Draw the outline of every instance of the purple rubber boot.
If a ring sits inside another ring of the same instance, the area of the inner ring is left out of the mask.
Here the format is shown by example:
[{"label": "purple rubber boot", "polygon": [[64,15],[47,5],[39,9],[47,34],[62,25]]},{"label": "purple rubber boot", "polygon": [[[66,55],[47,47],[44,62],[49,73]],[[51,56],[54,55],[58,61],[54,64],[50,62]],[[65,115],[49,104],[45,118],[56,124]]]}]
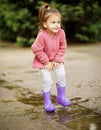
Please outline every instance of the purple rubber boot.
[{"label": "purple rubber boot", "polygon": [[44,102],[44,108],[46,112],[54,112],[55,111],[55,107],[52,102],[51,100],[50,93],[51,92],[43,92]]},{"label": "purple rubber boot", "polygon": [[57,103],[65,107],[68,106],[72,105],[71,104],[70,100],[67,98],[66,99],[65,92],[65,88],[67,87],[62,87],[58,84],[56,84],[57,90]]}]

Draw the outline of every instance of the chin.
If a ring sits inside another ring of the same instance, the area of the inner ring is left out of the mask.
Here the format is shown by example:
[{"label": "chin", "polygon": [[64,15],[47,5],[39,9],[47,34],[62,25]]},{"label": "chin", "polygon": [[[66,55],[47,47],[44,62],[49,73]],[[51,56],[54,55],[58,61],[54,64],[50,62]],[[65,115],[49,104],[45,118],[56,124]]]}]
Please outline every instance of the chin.
[{"label": "chin", "polygon": [[56,33],[60,30],[56,30],[56,31],[53,32]]}]

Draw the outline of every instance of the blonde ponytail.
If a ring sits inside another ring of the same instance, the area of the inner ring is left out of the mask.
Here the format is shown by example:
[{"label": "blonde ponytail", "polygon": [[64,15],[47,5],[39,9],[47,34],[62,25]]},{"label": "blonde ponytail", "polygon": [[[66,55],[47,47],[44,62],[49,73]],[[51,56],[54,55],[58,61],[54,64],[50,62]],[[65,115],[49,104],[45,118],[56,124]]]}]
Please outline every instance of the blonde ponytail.
[{"label": "blonde ponytail", "polygon": [[43,28],[44,16],[46,12],[50,10],[50,8],[49,4],[45,3],[40,7],[39,13],[39,17],[40,27]]}]

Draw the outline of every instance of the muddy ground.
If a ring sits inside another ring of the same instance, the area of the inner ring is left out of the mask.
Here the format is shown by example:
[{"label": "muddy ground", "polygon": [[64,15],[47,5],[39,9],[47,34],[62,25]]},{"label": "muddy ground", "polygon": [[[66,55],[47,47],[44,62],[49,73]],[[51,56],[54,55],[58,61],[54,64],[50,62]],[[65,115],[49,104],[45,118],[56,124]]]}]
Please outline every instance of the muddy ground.
[{"label": "muddy ground", "polygon": [[68,98],[72,101],[72,106],[68,108],[64,108],[57,104],[56,103],[56,96],[55,77],[52,72],[53,78],[52,95],[52,99],[56,107],[56,113],[45,113],[43,107],[43,98],[41,94],[41,85],[40,74],[39,70],[35,69],[31,67],[33,56],[32,52],[30,48],[19,48],[15,46],[9,46],[5,44],[0,44],[0,130],[54,130],[52,129],[59,130],[100,130],[101,128],[101,44],[99,43],[95,45],[87,44],[89,45],[79,45],[69,46],[65,56],[65,65],[67,77],[67,83],[66,94]]}]

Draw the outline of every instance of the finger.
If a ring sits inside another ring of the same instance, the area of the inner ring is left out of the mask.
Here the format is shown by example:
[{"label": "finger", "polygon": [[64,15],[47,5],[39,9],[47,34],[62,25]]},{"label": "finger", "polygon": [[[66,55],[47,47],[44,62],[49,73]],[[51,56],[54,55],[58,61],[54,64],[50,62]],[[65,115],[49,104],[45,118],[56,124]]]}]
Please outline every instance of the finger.
[{"label": "finger", "polygon": [[59,68],[60,66],[60,64],[57,64],[56,67]]}]

